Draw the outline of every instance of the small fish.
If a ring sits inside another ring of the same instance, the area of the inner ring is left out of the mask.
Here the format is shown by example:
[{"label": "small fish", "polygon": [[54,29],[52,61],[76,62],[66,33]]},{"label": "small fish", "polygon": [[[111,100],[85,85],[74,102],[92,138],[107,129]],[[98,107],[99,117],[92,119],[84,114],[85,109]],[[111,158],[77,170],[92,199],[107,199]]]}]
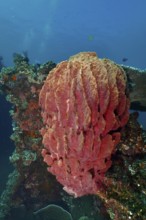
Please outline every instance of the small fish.
[{"label": "small fish", "polygon": [[93,41],[94,40],[94,36],[93,35],[89,35],[88,38],[89,41]]},{"label": "small fish", "polygon": [[124,62],[128,61],[128,58],[124,57],[123,57],[122,61]]}]

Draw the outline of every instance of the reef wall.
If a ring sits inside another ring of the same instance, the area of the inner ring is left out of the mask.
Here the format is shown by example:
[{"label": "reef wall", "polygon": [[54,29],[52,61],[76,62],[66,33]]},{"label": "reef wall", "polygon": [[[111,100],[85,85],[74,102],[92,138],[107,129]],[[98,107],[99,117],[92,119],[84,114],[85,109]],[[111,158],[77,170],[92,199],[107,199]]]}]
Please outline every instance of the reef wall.
[{"label": "reef wall", "polygon": [[[69,88],[65,89],[62,85],[57,84],[57,80],[62,77],[63,72],[57,67],[58,78],[54,74],[56,64],[50,62],[40,65],[30,65],[28,57],[19,54],[15,54],[14,59],[14,67],[2,68],[0,75],[0,89],[1,93],[5,94],[7,99],[13,106],[10,112],[13,121],[12,125],[13,129],[13,133],[11,137],[15,144],[14,152],[10,158],[10,162],[14,165],[14,172],[10,174],[6,187],[1,196],[0,203],[0,219],[11,220],[14,209],[19,209],[23,207],[27,210],[31,210],[31,214],[53,202],[60,201],[68,210],[74,218],[72,219],[77,220],[83,216],[89,219],[96,219],[101,214],[106,219],[122,220],[126,219],[137,220],[144,220],[146,217],[146,210],[145,206],[146,196],[146,186],[145,182],[146,176],[146,133],[138,122],[138,112],[130,114],[129,120],[126,119],[123,124],[114,128],[114,132],[106,128],[99,134],[103,138],[103,133],[108,134],[113,138],[107,141],[108,146],[114,139],[115,144],[109,154],[100,158],[105,169],[103,169],[102,182],[102,188],[98,187],[89,198],[84,196],[76,199],[64,192],[63,188],[52,174],[47,171],[47,167],[43,160],[42,153],[45,159],[45,154],[42,150],[45,144],[49,150],[49,145],[41,135],[40,130],[44,125],[43,121],[45,117],[48,117],[45,129],[51,125],[47,122],[54,123],[52,114],[49,120],[49,113],[53,114],[54,108],[63,105],[60,110],[60,118],[65,114],[64,109],[66,104],[71,110],[71,105],[67,101],[61,100],[69,94],[73,97]],[[138,70],[128,67],[122,67],[117,65],[110,61],[106,60],[104,65],[114,65],[114,69],[117,74],[110,75],[115,78],[120,85],[120,81],[118,81],[118,73],[122,78],[120,71],[127,77],[127,88],[122,85],[121,93],[122,91],[126,101],[128,88],[132,108],[145,110],[146,106],[145,86],[146,72]],[[81,115],[78,126],[91,128],[95,123],[96,112],[91,103],[89,108],[93,108],[92,123],[85,123],[87,114],[83,110],[87,110],[84,97],[82,92],[80,77],[80,71],[73,67],[72,74],[79,75],[75,80],[73,76],[68,83],[75,82],[74,87],[77,99],[73,103],[84,101],[84,105],[77,109]],[[54,82],[49,85],[51,89],[57,86],[58,90],[55,98],[52,92],[45,97],[48,101],[50,109],[45,116],[42,96],[45,89],[41,90],[48,75],[49,80],[54,77]],[[93,82],[88,75],[88,65],[81,65],[86,74],[82,75],[83,81],[88,88],[91,87],[90,80]],[[76,166],[75,160],[70,167],[65,156],[66,167],[66,171],[69,176],[76,174],[76,169],[72,168]],[[92,165],[96,161],[96,157],[91,163],[88,163],[88,171],[93,179],[96,175]],[[76,157],[77,160],[84,161],[84,157],[89,149],[86,144],[86,150],[80,151]],[[90,146],[90,141],[94,142],[93,135],[88,135],[85,142]],[[89,103],[92,98],[92,94],[86,92],[86,97]],[[77,141],[76,135],[74,135],[71,144],[75,139],[78,147],[82,140]],[[66,61],[60,65],[70,66],[75,64]],[[57,149],[58,145],[51,139],[51,146]],[[120,139],[116,139],[114,135],[116,128],[119,135]],[[118,121],[118,109],[113,109],[113,111]],[[79,53],[75,58],[84,63]],[[101,103],[106,101],[107,95],[101,97]],[[113,94],[109,96],[113,100],[115,93],[110,90],[109,94]],[[96,96],[103,91],[107,94],[108,90],[102,90],[94,94]],[[89,177],[85,175],[84,183],[89,182]],[[55,131],[58,138],[62,136],[57,129]],[[102,88],[102,81],[105,76],[98,78],[101,80],[99,84]],[[58,105],[50,107],[55,99]],[[69,155],[69,158],[74,158],[74,151]],[[56,153],[48,151],[48,155],[57,155]],[[80,202],[83,206],[83,209],[78,209]],[[39,107],[39,94],[40,96],[40,103],[43,107]],[[80,184],[77,180],[77,188],[80,188]],[[90,57],[88,57],[87,63],[90,64]],[[57,162],[60,167],[60,157]],[[99,105],[98,109],[102,110],[102,106]],[[77,210],[81,210],[76,217]],[[70,120],[69,123],[74,123],[74,120]],[[82,194],[89,194],[89,188],[87,192]],[[115,88],[113,83],[110,88]],[[61,83],[65,83],[63,77]],[[106,115],[102,114],[102,117],[106,118]],[[54,174],[58,173],[58,169],[56,172],[51,172]],[[107,151],[106,147],[102,154]],[[69,70],[66,67],[66,74]],[[112,123],[108,123],[109,128]],[[92,147],[91,151],[96,149]],[[51,159],[49,165],[51,168]],[[95,156],[91,153],[92,158]],[[80,152],[83,154],[81,158]],[[84,135],[86,133],[84,128]],[[99,174],[97,171],[99,180]]]}]

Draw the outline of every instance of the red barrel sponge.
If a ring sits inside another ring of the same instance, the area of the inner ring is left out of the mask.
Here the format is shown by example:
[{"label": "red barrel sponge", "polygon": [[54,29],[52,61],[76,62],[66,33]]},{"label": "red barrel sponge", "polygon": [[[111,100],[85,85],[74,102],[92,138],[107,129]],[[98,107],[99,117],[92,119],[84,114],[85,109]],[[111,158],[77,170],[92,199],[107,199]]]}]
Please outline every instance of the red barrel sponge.
[{"label": "red barrel sponge", "polygon": [[41,132],[43,137],[43,142],[45,149],[43,149],[42,153],[44,160],[48,165],[48,171],[55,175],[58,181],[63,185],[65,190],[76,197],[88,194],[93,194],[101,189],[105,173],[111,165],[111,155],[115,152],[115,148],[120,139],[120,129],[127,123],[129,115],[129,100],[127,96],[126,85],[126,76],[122,68],[115,64],[111,61],[106,59],[98,59],[95,52],[83,52],[71,57],[68,61],[64,61],[58,64],[49,74],[40,92],[39,98],[39,102],[42,110],[42,114],[44,125]]}]

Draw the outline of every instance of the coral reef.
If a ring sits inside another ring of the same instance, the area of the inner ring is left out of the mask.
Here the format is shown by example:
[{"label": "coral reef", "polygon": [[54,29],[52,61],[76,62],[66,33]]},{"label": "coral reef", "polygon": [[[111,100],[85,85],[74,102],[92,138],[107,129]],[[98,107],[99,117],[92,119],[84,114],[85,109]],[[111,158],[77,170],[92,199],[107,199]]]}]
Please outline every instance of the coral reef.
[{"label": "coral reef", "polygon": [[127,123],[129,115],[129,101],[126,89],[126,76],[123,70],[111,61],[106,59],[101,60],[97,58],[96,53],[80,53],[72,57],[67,61],[62,62],[50,72],[40,92],[39,100],[42,111],[42,115],[45,127],[42,130],[44,148],[42,152],[45,161],[49,166],[48,171],[55,175],[58,181],[63,185],[65,190],[76,197],[89,194],[94,194],[99,190],[101,190],[105,172],[108,170],[111,165],[111,156],[114,152],[116,146],[120,139],[120,129]]},{"label": "coral reef", "polygon": [[97,193],[104,202],[111,219],[118,220],[130,219],[135,220],[144,220],[146,217],[146,208],[145,204],[146,200],[146,181],[145,183],[146,175],[146,132],[143,131],[140,125],[137,120],[138,116],[137,112],[131,114],[129,120],[122,133],[121,140],[117,147],[116,155],[112,158],[113,162],[113,165],[107,174],[104,184],[105,184],[105,188],[103,192],[98,191]]},{"label": "coral reef", "polygon": [[14,170],[9,176],[8,178],[7,185],[6,189],[3,192],[0,198],[1,199],[0,202],[0,219],[4,219],[4,218],[8,213],[9,210],[10,212],[10,206],[13,195],[16,193],[17,189],[18,188],[20,183],[20,178],[21,180],[19,172],[16,170]]},{"label": "coral reef", "polygon": [[[59,205],[70,213],[73,219],[77,220],[86,219],[92,220],[100,219],[123,220],[127,219],[134,220],[146,220],[146,185],[145,181],[146,177],[146,132],[138,122],[138,113],[136,112],[131,114],[127,123],[126,123],[128,114],[122,123],[122,117],[118,117],[118,111],[113,111],[116,116],[116,120],[111,123],[106,123],[105,129],[96,131],[101,132],[100,141],[104,132],[105,137],[108,133],[112,141],[115,138],[114,133],[118,134],[119,139],[114,143],[113,148],[109,148],[108,157],[105,150],[101,153],[106,157],[102,158],[104,169],[100,169],[101,182],[102,187],[97,190],[94,195],[83,196],[78,198],[74,198],[65,192],[62,187],[56,180],[47,170],[47,164],[44,163],[41,153],[44,147],[42,143],[42,137],[39,129],[43,127],[43,122],[39,105],[39,94],[48,74],[56,65],[52,62],[40,65],[30,65],[27,55],[14,54],[14,67],[3,67],[0,74],[0,91],[12,105],[10,112],[12,119],[12,123],[13,133],[11,137],[15,144],[15,148],[13,153],[10,157],[10,161],[14,166],[14,171],[9,175],[6,187],[0,198],[0,219],[5,220],[20,219],[18,220],[31,219],[35,219],[34,214],[51,204]],[[125,90],[125,80],[127,75],[130,97],[135,109],[145,109],[145,98],[142,91],[145,91],[145,86],[140,87],[135,84],[143,83],[142,78],[146,76],[144,71],[136,70],[131,67],[124,67],[125,74],[121,67],[106,59],[102,60],[98,60],[105,70],[111,71],[110,67],[114,65],[114,70],[118,76],[123,77],[124,87]],[[81,128],[88,127],[88,121],[91,117],[92,121],[91,125],[96,124],[96,111],[92,105],[92,117],[88,115],[89,109],[87,103],[92,94],[99,95],[100,89],[97,93],[89,93],[85,96],[79,97],[79,93],[76,93],[77,101],[84,100],[84,105],[78,107],[78,111],[82,117],[80,117],[77,126]],[[63,111],[67,106],[69,111],[71,107],[76,106],[76,102],[63,102],[58,98],[68,96],[68,90],[63,91],[64,88],[57,84],[59,90],[56,94],[55,98],[58,102],[57,106],[63,105],[59,117],[69,116]],[[100,102],[103,107],[107,99],[105,95],[109,92],[110,96],[114,98],[114,90],[110,92],[102,89],[106,79],[99,76],[103,79],[99,84],[102,93],[98,96],[104,95],[98,101],[98,112],[99,112]],[[92,158],[93,154],[92,149],[87,147],[92,139],[92,134],[86,141],[86,151],[79,148],[78,157],[83,152],[83,156]],[[85,84],[86,92],[91,86],[90,69],[87,67],[83,70],[87,73],[83,79]],[[71,65],[70,68],[74,67],[74,62],[77,66],[80,64],[75,62],[76,56],[70,59],[69,63],[66,61],[60,65]],[[58,77],[52,84],[53,89],[62,74],[61,70],[57,73]],[[77,92],[77,84],[75,80],[71,79],[70,83]],[[113,130],[111,128],[117,120],[120,127]],[[75,111],[69,121],[74,128],[75,125],[73,115]],[[80,143],[82,143],[82,139],[76,139],[76,142],[71,142],[71,144]],[[46,96],[46,99],[50,99],[49,103],[53,103],[53,97]],[[95,177],[92,168],[90,172],[91,177]],[[88,64],[93,62],[89,55],[88,60]],[[94,53],[94,63],[98,61]],[[133,94],[137,94],[135,103]],[[51,121],[49,112],[46,116]],[[62,123],[66,123],[69,118],[66,118]],[[81,81],[76,77],[80,86]],[[55,77],[50,73],[48,77]],[[51,115],[53,109],[49,107]],[[76,66],[72,75],[75,75]],[[111,77],[115,76],[112,70]],[[78,90],[84,89],[81,85]],[[117,88],[122,88],[119,83]],[[84,130],[84,136],[88,134]],[[76,186],[80,188],[79,182]],[[85,118],[87,122],[83,124]],[[62,137],[60,132],[58,137]],[[124,108],[123,102],[120,103]],[[52,146],[56,147],[55,142]],[[93,84],[96,88],[97,84]],[[40,102],[43,102],[41,97]],[[72,140],[72,135],[69,139]],[[58,164],[61,165],[61,160]],[[79,61],[84,63],[83,60]],[[72,93],[70,95],[74,97]]]},{"label": "coral reef", "polygon": [[[25,204],[29,208],[36,203],[35,198],[42,204],[50,198],[51,201],[54,196],[50,191],[50,189],[53,184],[55,179],[50,175],[46,171],[45,167],[42,160],[41,151],[43,147],[42,143],[42,139],[39,130],[43,126],[40,113],[40,109],[38,105],[38,94],[42,86],[44,80],[50,69],[56,66],[53,62],[49,62],[44,65],[40,65],[40,67],[36,69],[36,67],[29,64],[27,59],[24,56],[15,54],[14,57],[14,64],[15,64],[13,68],[3,68],[0,77],[0,89],[2,93],[6,94],[6,98],[12,105],[12,109],[10,110],[10,114],[12,117],[12,121],[13,133],[11,137],[15,144],[15,149],[13,153],[10,157],[10,162],[15,166],[14,174],[17,173],[17,175],[10,175],[14,178],[9,179],[6,189],[3,193],[0,200],[0,218],[6,215],[11,208],[11,206],[16,207],[21,204]],[[40,178],[40,173],[45,173]],[[57,189],[58,185],[56,185],[56,193]]]}]

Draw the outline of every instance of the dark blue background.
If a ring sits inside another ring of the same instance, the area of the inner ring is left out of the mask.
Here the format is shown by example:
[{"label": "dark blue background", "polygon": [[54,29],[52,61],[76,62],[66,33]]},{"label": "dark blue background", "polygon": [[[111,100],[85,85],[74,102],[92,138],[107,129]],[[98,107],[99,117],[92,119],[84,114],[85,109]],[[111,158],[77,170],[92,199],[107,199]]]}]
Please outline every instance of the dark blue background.
[{"label": "dark blue background", "polygon": [[146,68],[146,62],[145,58],[146,50],[146,0],[109,0],[29,0],[0,0],[0,53],[4,56],[5,61],[8,65],[12,64],[12,55],[13,51],[20,52],[27,50],[32,62],[38,61],[43,62],[51,59],[57,62],[68,58],[69,56],[81,51],[96,51],[99,57],[107,57],[121,64],[123,56],[128,58],[127,65],[131,65],[140,68]]}]

